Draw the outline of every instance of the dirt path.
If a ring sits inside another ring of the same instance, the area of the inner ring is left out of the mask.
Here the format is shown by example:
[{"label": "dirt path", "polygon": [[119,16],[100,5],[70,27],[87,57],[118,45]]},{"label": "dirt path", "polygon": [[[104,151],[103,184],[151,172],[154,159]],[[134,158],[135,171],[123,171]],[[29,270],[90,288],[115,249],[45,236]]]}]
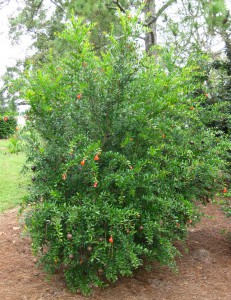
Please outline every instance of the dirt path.
[{"label": "dirt path", "polygon": [[[103,290],[96,290],[90,299],[95,300],[192,300],[231,300],[231,242],[223,232],[229,232],[231,219],[227,219],[217,206],[209,203],[207,207],[202,209],[207,215],[196,228],[191,228],[187,244],[189,252],[178,259],[179,272],[177,274],[171,272],[166,268],[157,267],[151,272],[142,271],[137,273],[134,278],[127,278],[122,280],[115,285]],[[62,300],[77,299],[75,300],[89,299],[80,295],[70,294],[65,288],[64,284],[60,279],[56,277],[48,284],[45,280],[45,274],[35,266],[35,260],[31,253],[29,239],[22,238],[20,226],[17,220],[17,210],[14,209],[0,216],[0,300],[49,300],[53,299]]]}]

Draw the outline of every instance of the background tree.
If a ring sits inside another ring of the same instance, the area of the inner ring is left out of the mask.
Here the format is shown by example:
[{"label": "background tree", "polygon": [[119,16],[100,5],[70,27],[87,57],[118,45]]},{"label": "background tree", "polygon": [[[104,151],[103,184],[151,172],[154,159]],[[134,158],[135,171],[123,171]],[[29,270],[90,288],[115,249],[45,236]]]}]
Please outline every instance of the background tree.
[{"label": "background tree", "polygon": [[[118,37],[120,36],[120,25],[118,21],[118,10],[123,13],[127,13],[129,18],[131,14],[129,10],[137,8],[141,1],[94,1],[90,0],[86,1],[48,1],[42,0],[40,1],[22,1],[19,14],[10,19],[10,36],[13,42],[18,42],[23,34],[29,34],[33,40],[33,51],[31,55],[31,59],[34,67],[38,64],[44,63],[49,56],[48,49],[51,48],[59,54],[65,52],[65,45],[60,44],[56,38],[56,33],[62,31],[64,24],[72,11],[76,15],[85,17],[85,22],[92,22],[97,24],[91,34],[91,40],[97,50],[105,45],[105,32],[110,32],[110,24],[114,23],[114,29]],[[153,45],[157,43],[156,37],[156,23],[158,19],[163,13],[174,1],[166,1],[156,12],[152,9],[156,8],[155,1],[148,1],[145,6],[146,19],[144,23],[144,28],[149,28],[146,33],[146,49],[148,50]],[[3,79],[8,81],[12,74],[10,69],[8,69]],[[21,73],[25,71],[27,57],[24,63],[20,69]],[[9,85],[7,81],[4,85],[9,90]],[[11,95],[12,91],[8,90],[7,95]],[[11,97],[13,102],[14,97]],[[21,62],[16,63],[20,64]]]},{"label": "background tree", "polygon": [[157,9],[157,4],[155,0],[149,0],[145,2],[144,10],[145,14],[145,25],[148,29],[146,33],[145,42],[145,47],[147,52],[149,52],[151,47],[157,45],[157,23],[158,19],[164,15],[166,10],[175,2],[177,1],[173,0],[170,0],[165,2],[160,5],[162,6]]}]

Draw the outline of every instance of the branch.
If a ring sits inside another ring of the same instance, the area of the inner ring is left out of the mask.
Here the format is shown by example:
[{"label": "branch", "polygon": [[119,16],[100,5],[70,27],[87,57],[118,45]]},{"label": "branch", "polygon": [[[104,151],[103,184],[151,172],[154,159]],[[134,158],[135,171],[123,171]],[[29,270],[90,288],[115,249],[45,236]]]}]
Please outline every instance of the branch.
[{"label": "branch", "polygon": [[[29,28],[34,26],[32,26],[33,24],[34,18],[36,14],[36,12],[37,14],[39,10],[43,3],[43,0],[41,0],[38,4],[34,6],[34,7],[33,9],[33,5],[32,3],[31,10],[31,19],[30,19],[27,27]],[[30,29],[29,30],[30,32]]]},{"label": "branch", "polygon": [[112,3],[114,3],[117,7],[118,5],[118,7],[120,10],[121,11],[125,13],[126,13],[126,11],[123,7],[118,0],[113,0]]},{"label": "branch", "polygon": [[147,23],[146,26],[150,26],[152,24],[157,21],[157,20],[164,11],[172,4],[178,0],[170,0],[166,2],[159,10],[156,14],[155,16],[152,16],[152,20]]},{"label": "branch", "polygon": [[[118,0],[114,0],[110,3],[114,3],[119,8],[121,12],[126,13],[125,7],[124,9],[123,7],[119,2]],[[139,21],[137,23],[145,27],[146,27],[150,26],[146,23],[143,23]],[[117,9],[111,6],[108,6],[111,4],[107,4],[108,9],[112,9],[115,10]]]},{"label": "branch", "polygon": [[[147,23],[140,23],[142,22],[138,21],[138,24],[140,24],[145,27],[150,27],[150,25],[156,22],[158,18],[172,3],[178,1],[176,0],[169,0],[168,2],[163,5],[157,13],[156,16],[151,16],[152,19]],[[118,0],[113,0],[111,3],[115,4],[120,10],[121,12],[126,13],[126,11],[124,7],[122,6]],[[151,41],[154,42],[154,36],[153,32],[150,32],[151,36]],[[108,9],[114,9],[114,8],[107,5],[108,7]]]},{"label": "branch", "polygon": [[37,4],[39,5],[35,5],[35,8],[34,15],[36,11],[37,12],[38,12],[43,3],[43,0],[41,0],[40,3]]},{"label": "branch", "polygon": [[157,21],[157,16],[151,16],[152,19],[147,23],[144,24],[144,26],[148,27]]},{"label": "branch", "polygon": [[171,5],[178,0],[170,0],[166,2],[159,10],[156,15],[156,19],[157,18]]},{"label": "branch", "polygon": [[117,8],[115,7],[109,6],[109,4],[106,4],[106,5],[108,9],[117,10]]},{"label": "branch", "polygon": [[65,12],[65,10],[62,6],[58,4],[53,0],[50,1],[58,8],[62,11]]}]

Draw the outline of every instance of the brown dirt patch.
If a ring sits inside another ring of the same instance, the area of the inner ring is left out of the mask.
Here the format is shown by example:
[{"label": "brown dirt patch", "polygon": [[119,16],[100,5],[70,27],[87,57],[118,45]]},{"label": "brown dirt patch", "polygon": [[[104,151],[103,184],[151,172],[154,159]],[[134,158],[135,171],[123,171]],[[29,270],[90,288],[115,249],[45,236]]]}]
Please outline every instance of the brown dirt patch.
[{"label": "brown dirt patch", "polygon": [[[168,269],[157,266],[150,272],[143,271],[137,272],[133,278],[126,278],[103,290],[95,290],[93,296],[88,298],[94,300],[192,300],[231,300],[231,242],[224,233],[229,231],[231,219],[227,219],[216,205],[211,203],[201,209],[208,216],[203,218],[201,223],[189,230],[189,237],[187,241],[188,253],[182,252],[182,256],[177,261],[179,272],[175,274]],[[30,247],[30,239],[21,237],[21,230],[20,225],[17,220],[17,209],[13,209],[0,216],[0,300],[49,300],[53,299],[62,300],[68,300],[75,299],[77,300],[88,299],[79,295],[73,295],[66,290],[64,282],[57,276],[47,283],[45,273],[36,267],[35,259],[32,255]]]}]

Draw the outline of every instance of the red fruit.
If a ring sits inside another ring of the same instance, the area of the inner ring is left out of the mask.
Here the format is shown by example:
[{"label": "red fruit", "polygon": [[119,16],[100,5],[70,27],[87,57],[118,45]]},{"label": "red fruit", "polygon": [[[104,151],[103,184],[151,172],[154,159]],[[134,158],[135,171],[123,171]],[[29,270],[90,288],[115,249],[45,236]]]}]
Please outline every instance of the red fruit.
[{"label": "red fruit", "polygon": [[79,163],[83,166],[85,165],[85,159],[84,159]]},{"label": "red fruit", "polygon": [[228,191],[226,187],[223,189],[223,193],[227,193]]},{"label": "red fruit", "polygon": [[110,242],[108,243],[113,243],[114,241],[113,242],[113,237],[111,235],[108,241]]},{"label": "red fruit", "polygon": [[4,122],[7,122],[9,118],[7,117],[9,116],[6,116],[3,118]]},{"label": "red fruit", "polygon": [[82,94],[77,94],[76,98],[79,100],[82,98]]}]

